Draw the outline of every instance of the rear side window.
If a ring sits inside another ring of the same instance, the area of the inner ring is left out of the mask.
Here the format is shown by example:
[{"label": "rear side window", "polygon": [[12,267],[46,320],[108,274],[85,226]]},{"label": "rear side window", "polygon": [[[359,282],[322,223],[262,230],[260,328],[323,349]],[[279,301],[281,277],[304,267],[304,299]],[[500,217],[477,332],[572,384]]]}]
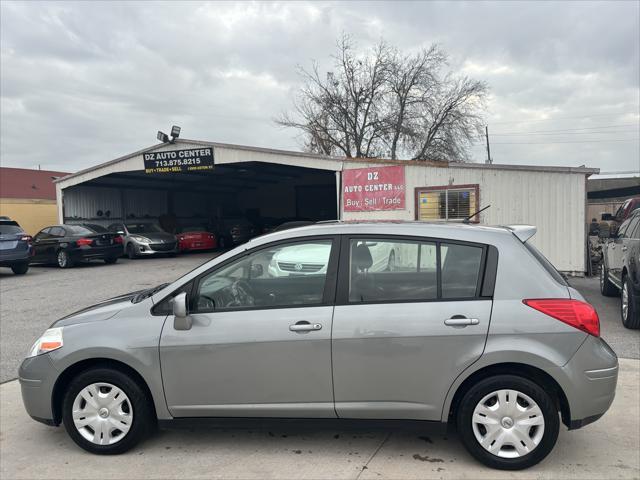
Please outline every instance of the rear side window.
[{"label": "rear side window", "polygon": [[566,281],[564,278],[557,270],[549,260],[547,260],[545,256],[531,244],[525,241],[524,245],[532,254],[551,276],[560,284],[569,287]]},{"label": "rear side window", "polygon": [[371,238],[350,238],[349,247],[348,286],[348,301],[353,303],[395,301],[424,301],[440,299],[471,299],[479,297],[479,286],[481,282],[485,248],[481,246],[432,241],[381,239]]},{"label": "rear side window", "polygon": [[479,247],[455,244],[441,244],[442,298],[466,298],[475,297],[480,276],[483,249]]},{"label": "rear side window", "polygon": [[422,242],[382,240],[383,239],[354,239],[350,241],[349,302],[392,301],[417,301],[437,298],[437,243]]}]

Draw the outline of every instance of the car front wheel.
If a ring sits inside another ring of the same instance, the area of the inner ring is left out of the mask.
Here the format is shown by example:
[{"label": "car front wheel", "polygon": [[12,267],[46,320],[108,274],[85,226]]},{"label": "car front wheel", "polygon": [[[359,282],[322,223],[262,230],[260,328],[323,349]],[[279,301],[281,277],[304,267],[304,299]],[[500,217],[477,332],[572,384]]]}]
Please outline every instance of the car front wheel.
[{"label": "car front wheel", "polygon": [[463,443],[469,452],[478,460],[489,467],[507,470],[517,470],[527,468],[538,463],[550,453],[556,442],[559,431],[559,415],[553,400],[547,392],[535,383],[522,377],[510,375],[501,375],[480,380],[462,398],[457,415],[457,427]]},{"label": "car front wheel", "polygon": [[634,291],[628,276],[624,276],[623,281],[621,295],[621,312],[622,322],[625,327],[631,329],[636,329],[640,328],[640,313],[638,306],[639,301],[635,292]]},{"label": "car front wheel", "polygon": [[155,420],[150,402],[140,385],[129,376],[117,370],[106,368],[98,368],[85,371],[71,381],[63,400],[63,423],[68,433],[75,443],[87,451],[97,454],[118,454],[126,452],[141,441],[154,424]]}]

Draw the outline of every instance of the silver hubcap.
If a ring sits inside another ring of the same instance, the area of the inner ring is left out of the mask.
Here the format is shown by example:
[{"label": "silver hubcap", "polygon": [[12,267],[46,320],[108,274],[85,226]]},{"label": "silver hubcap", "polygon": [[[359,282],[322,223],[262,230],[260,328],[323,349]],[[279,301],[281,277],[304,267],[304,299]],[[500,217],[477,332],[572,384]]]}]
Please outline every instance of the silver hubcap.
[{"label": "silver hubcap", "polygon": [[622,311],[622,316],[624,320],[626,320],[628,315],[629,309],[629,290],[628,283],[624,281],[623,285],[622,292],[621,298],[622,297],[621,305]]},{"label": "silver hubcap", "polygon": [[118,442],[123,439],[131,428],[133,417],[133,411],[131,403],[127,396],[120,388],[108,383],[94,383],[81,390],[76,397],[73,404],[73,419],[76,429],[86,440],[98,445],[110,445]]},{"label": "silver hubcap", "polygon": [[60,251],[58,254],[58,264],[62,267],[66,266],[67,262],[67,256],[65,252],[64,251]]},{"label": "silver hubcap", "polygon": [[526,455],[534,450],[543,438],[545,422],[541,409],[531,398],[520,392],[513,390],[498,390],[487,395],[479,402],[474,410],[472,420],[472,427],[476,439],[483,448],[494,455],[505,458],[517,458]]}]

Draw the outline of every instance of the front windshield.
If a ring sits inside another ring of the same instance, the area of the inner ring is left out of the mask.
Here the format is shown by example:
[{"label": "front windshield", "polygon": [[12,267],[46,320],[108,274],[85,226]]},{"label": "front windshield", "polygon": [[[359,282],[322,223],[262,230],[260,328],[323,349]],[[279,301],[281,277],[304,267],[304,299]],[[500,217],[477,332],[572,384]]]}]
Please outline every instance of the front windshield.
[{"label": "front windshield", "polygon": [[131,233],[136,234],[140,234],[152,232],[164,232],[159,225],[154,223],[126,223],[127,230]]}]

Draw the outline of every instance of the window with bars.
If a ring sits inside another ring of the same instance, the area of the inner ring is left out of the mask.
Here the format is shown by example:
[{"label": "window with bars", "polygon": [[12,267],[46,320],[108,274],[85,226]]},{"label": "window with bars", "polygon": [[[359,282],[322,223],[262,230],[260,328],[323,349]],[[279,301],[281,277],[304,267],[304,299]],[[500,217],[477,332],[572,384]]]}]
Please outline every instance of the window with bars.
[{"label": "window with bars", "polygon": [[[456,185],[416,188],[416,219],[426,221],[442,220],[449,221],[460,221],[464,219],[477,211],[479,191],[479,186],[477,185]],[[476,223],[480,220],[475,216],[472,221]]]}]

